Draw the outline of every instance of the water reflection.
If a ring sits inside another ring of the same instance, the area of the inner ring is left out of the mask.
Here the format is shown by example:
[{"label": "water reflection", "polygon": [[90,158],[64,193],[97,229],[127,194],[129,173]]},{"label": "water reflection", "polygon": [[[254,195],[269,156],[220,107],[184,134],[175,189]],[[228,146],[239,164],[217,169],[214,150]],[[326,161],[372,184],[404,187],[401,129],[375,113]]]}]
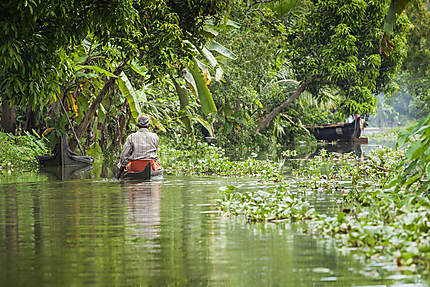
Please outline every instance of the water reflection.
[{"label": "water reflection", "polygon": [[[265,188],[257,179],[167,177],[161,181],[119,183],[106,180],[75,180],[38,183],[0,185],[0,270],[1,286],[322,286],[387,285],[394,283],[403,283],[417,278],[396,277],[396,271],[385,271],[378,267],[365,267],[347,254],[338,254],[332,241],[324,241],[307,235],[288,224],[250,224],[240,218],[223,218],[217,211],[215,203],[218,188],[228,185],[240,186],[243,191]],[[376,273],[376,277],[370,277],[359,274]]]},{"label": "water reflection", "polygon": [[57,166],[41,167],[40,172],[47,175],[53,179],[62,180],[67,180],[78,179],[82,178],[83,175],[86,175],[86,178],[91,178],[90,171],[94,168],[90,165],[78,165],[76,166],[63,166],[65,167]]},{"label": "water reflection", "polygon": [[146,244],[141,245],[147,247],[154,248],[159,247],[159,244],[154,244],[153,241],[160,236],[160,215],[161,201],[162,181],[156,181],[134,182],[123,182],[122,184],[127,206],[127,214],[126,219],[128,224],[132,229],[132,236],[147,239]]}]

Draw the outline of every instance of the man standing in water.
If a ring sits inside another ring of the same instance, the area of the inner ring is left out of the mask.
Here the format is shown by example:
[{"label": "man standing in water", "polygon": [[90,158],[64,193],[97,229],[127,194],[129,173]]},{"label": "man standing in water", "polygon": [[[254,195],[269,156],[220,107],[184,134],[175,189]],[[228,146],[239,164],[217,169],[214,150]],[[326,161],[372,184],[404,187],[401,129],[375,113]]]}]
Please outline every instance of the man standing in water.
[{"label": "man standing in water", "polygon": [[[124,145],[123,150],[121,154],[120,160],[118,164],[119,172],[116,178],[119,179],[124,171],[130,169],[130,162],[141,159],[152,160],[152,165],[156,164],[155,170],[162,167],[154,161],[157,159],[157,152],[159,140],[158,136],[156,134],[149,131],[148,128],[151,122],[149,117],[144,115],[138,116],[137,123],[138,131],[128,136]],[[154,165],[152,168],[154,169]]]}]

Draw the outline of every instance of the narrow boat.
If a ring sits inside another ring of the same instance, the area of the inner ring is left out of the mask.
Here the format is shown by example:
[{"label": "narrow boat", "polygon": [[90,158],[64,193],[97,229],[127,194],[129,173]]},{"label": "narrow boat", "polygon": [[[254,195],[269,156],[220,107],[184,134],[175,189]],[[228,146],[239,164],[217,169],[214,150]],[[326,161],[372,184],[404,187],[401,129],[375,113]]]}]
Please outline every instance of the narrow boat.
[{"label": "narrow boat", "polygon": [[93,158],[89,156],[81,155],[74,153],[70,148],[68,144],[67,136],[60,140],[58,144],[55,146],[53,155],[46,155],[38,157],[38,160],[42,167],[62,167],[83,166],[87,166],[93,164]]},{"label": "narrow boat", "polygon": [[159,177],[163,175],[163,169],[159,163],[151,159],[142,159],[129,162],[124,173],[121,177],[122,179],[137,180],[149,180],[154,177]]},{"label": "narrow boat", "polygon": [[366,125],[364,119],[357,117],[353,122],[349,123],[341,123],[331,124],[316,126],[306,126],[305,128],[313,135],[314,135],[317,140],[322,140],[331,142],[334,141],[352,141],[356,138],[360,137],[362,131]]}]

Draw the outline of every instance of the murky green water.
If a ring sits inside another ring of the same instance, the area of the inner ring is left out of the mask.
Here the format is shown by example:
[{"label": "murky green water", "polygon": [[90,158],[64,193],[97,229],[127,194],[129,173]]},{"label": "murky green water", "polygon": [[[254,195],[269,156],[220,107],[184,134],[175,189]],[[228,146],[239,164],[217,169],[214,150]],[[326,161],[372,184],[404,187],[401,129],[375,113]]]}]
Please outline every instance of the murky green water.
[{"label": "murky green water", "polygon": [[[229,184],[240,185],[243,190],[263,187],[256,179],[231,179],[208,177],[181,177],[165,176],[164,180],[139,183],[120,183],[104,179],[86,179],[62,181],[49,179],[44,175],[27,177],[31,182],[0,184],[0,286],[389,286],[393,285],[418,286],[428,286],[415,277],[399,275],[393,266],[370,266],[360,263],[349,254],[338,252],[330,241],[322,241],[300,234],[295,227],[284,223],[277,224],[249,223],[239,218],[225,218],[218,213],[215,205],[218,189]],[[4,177],[3,182],[14,181]]]}]

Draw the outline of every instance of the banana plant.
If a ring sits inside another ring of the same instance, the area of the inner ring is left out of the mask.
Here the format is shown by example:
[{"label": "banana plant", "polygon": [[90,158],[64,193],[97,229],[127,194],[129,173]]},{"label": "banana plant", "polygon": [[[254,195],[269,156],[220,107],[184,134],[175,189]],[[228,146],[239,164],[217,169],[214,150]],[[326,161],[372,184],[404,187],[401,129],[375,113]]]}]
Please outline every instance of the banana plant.
[{"label": "banana plant", "polygon": [[385,19],[383,36],[382,36],[379,49],[380,54],[385,56],[389,56],[389,52],[393,49],[394,45],[390,41],[394,31],[395,21],[396,23],[396,17],[402,14],[407,5],[411,0],[391,0],[389,9]]},{"label": "banana plant", "polygon": [[[213,52],[217,53],[228,59],[234,60],[237,58],[233,52],[214,40],[218,32],[219,26],[215,25],[211,20],[207,20],[204,29],[211,39],[203,46],[199,46],[186,42],[193,47],[196,52],[196,56],[192,60],[189,66],[182,71],[182,77],[187,84],[188,90],[198,98],[200,103],[201,109],[206,118],[195,117],[194,120],[202,124],[212,137],[214,136],[213,122],[217,113],[217,109],[211,93],[209,87],[212,77],[210,72],[214,73],[214,77],[215,81],[221,81],[223,74],[223,70]],[[192,120],[188,111],[188,105],[190,101],[189,95],[183,87],[172,77],[173,82],[181,104],[181,109],[183,122],[189,132]],[[224,24],[234,27],[240,27],[234,21],[228,20]]]},{"label": "banana plant", "polygon": [[[166,129],[159,119],[162,117],[169,121],[170,117],[166,111],[155,103],[149,102],[146,95],[154,93],[148,85],[144,85],[138,90],[135,89],[125,73],[123,71],[117,79],[119,89],[127,101],[133,118],[134,123],[136,123],[138,117],[142,112],[141,106],[145,111],[151,118],[152,123],[160,130],[166,133]],[[147,76],[142,68],[132,63],[131,65],[132,69],[136,71],[141,75]]]}]

